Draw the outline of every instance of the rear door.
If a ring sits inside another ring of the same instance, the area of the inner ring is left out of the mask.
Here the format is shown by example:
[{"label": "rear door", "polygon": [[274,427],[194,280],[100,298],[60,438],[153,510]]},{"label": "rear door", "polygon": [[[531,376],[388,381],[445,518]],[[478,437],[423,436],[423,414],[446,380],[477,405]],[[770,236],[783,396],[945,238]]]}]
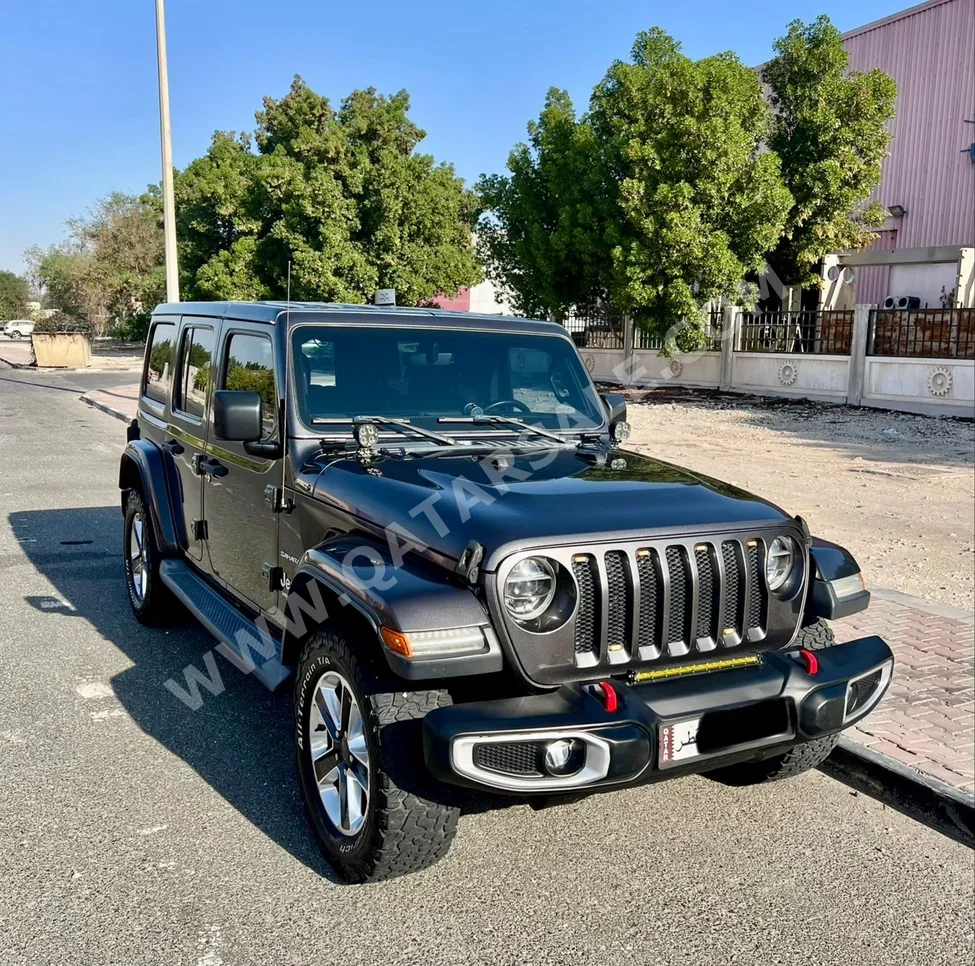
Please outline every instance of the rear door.
[{"label": "rear door", "polygon": [[184,316],[180,330],[176,368],[166,439],[163,445],[173,457],[181,482],[183,515],[185,521],[189,555],[202,562],[204,545],[203,480],[199,468],[200,461],[204,458],[212,376],[212,359],[218,321],[213,319]]},{"label": "rear door", "polygon": [[[207,473],[204,495],[208,534],[207,546],[212,570],[228,587],[263,611],[273,611],[277,601],[277,589],[269,588],[267,575],[278,567],[278,516],[265,496],[267,489],[282,487],[282,460],[253,457],[246,452],[242,443],[213,439],[211,434],[207,448],[206,466],[215,471]],[[214,388],[258,392],[263,399],[264,439],[278,441],[280,437],[274,344],[266,327],[227,322],[221,338],[221,353]]]}]

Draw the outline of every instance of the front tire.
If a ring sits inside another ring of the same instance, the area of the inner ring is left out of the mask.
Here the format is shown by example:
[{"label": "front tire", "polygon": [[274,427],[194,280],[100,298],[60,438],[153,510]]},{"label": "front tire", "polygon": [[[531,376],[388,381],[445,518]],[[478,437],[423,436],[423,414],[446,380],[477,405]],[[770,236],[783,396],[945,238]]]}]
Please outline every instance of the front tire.
[{"label": "front tire", "polygon": [[[796,776],[819,766],[835,748],[839,740],[839,734],[832,734],[797,745],[783,754],[753,762],[745,762],[708,772],[707,776],[724,784],[736,786],[745,786],[766,783]],[[832,630],[824,620],[818,619],[811,624],[801,628],[792,645],[810,650],[819,650],[834,646],[836,642]]]},{"label": "front tire", "polygon": [[431,710],[451,703],[443,691],[397,692],[387,687],[369,659],[357,652],[345,630],[327,626],[308,638],[300,663],[294,695],[294,715],[297,765],[308,816],[325,859],[345,880],[356,883],[378,881],[414,872],[434,864],[448,852],[456,830],[459,809],[435,800],[437,788],[424,763],[422,752],[422,718]]}]

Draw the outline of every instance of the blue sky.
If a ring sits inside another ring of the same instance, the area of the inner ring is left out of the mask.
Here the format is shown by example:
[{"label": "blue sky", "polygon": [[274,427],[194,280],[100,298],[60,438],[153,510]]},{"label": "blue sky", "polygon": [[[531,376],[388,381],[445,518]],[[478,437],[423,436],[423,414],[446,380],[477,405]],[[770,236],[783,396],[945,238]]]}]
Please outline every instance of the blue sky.
[{"label": "blue sky", "polygon": [[[204,152],[214,129],[251,130],[263,95],[283,96],[295,72],[335,102],[357,87],[374,86],[386,94],[406,87],[412,98],[412,116],[429,134],[421,149],[454,163],[459,174],[472,182],[481,172],[502,170],[510,147],[524,136],[526,122],[538,113],[548,86],[567,88],[580,108],[613,59],[626,57],[636,32],[658,24],[679,39],[694,58],[731,48],[749,65],[764,62],[787,21],[827,13],[842,31],[890,14],[907,5],[901,0],[741,0],[736,4],[714,0],[602,0],[519,0],[330,3],[325,0],[167,0],[174,157],[179,168]],[[21,252],[31,244],[49,245],[64,238],[64,222],[113,189],[136,192],[160,178],[153,0],[14,0],[4,6],[0,61],[0,269],[22,270]]]}]

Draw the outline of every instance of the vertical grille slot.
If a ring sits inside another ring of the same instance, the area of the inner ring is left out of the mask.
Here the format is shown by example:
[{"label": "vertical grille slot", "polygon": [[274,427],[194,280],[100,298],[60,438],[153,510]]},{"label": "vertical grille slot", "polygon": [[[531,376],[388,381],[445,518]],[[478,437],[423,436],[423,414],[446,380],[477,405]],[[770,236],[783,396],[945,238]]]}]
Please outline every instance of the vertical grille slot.
[{"label": "vertical grille slot", "polygon": [[662,588],[659,558],[656,551],[652,549],[642,549],[637,551],[636,557],[640,591],[638,645],[641,659],[656,659],[661,654],[662,622]]},{"label": "vertical grille slot", "polygon": [[764,590],[765,582],[762,559],[757,541],[750,541],[747,549],[750,589],[748,605],[748,631],[760,631],[765,625],[764,603],[765,599]]},{"label": "vertical grille slot", "polygon": [[743,618],[744,589],[741,571],[740,545],[733,541],[725,541],[721,547],[724,570],[724,579],[725,601],[720,630],[722,641],[728,645],[738,644],[744,635]]},{"label": "vertical grille slot", "polygon": [[588,555],[576,555],[572,561],[572,569],[578,588],[579,599],[575,626],[574,649],[577,656],[598,657],[599,647],[597,631],[599,624],[599,604],[600,596],[597,580],[597,572],[594,558]]},{"label": "vertical grille slot", "polygon": [[604,557],[608,587],[608,605],[607,650],[611,661],[614,655],[620,656],[627,648],[632,634],[632,597],[629,562],[626,553],[620,550],[607,551]]},{"label": "vertical grille slot", "polygon": [[694,550],[698,579],[698,603],[696,636],[697,640],[708,639],[715,642],[718,638],[717,617],[719,592],[710,545],[697,545]]},{"label": "vertical grille slot", "polygon": [[685,648],[671,648],[672,653],[686,653],[686,646],[689,641],[690,585],[689,570],[683,549],[678,546],[670,546],[665,549],[670,588],[669,609],[667,632],[667,645],[685,644]]}]

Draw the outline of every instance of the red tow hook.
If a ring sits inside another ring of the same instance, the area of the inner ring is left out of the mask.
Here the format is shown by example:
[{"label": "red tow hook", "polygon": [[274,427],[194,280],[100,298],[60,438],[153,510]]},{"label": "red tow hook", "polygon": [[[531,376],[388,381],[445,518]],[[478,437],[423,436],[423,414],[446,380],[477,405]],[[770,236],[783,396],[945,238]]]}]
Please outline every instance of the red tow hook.
[{"label": "red tow hook", "polygon": [[805,664],[808,675],[816,675],[819,671],[819,662],[815,653],[809,649],[801,648],[798,653]]},{"label": "red tow hook", "polygon": [[612,684],[608,681],[601,681],[596,684],[594,690],[604,705],[607,712],[611,714],[617,712],[619,705],[618,695]]}]

